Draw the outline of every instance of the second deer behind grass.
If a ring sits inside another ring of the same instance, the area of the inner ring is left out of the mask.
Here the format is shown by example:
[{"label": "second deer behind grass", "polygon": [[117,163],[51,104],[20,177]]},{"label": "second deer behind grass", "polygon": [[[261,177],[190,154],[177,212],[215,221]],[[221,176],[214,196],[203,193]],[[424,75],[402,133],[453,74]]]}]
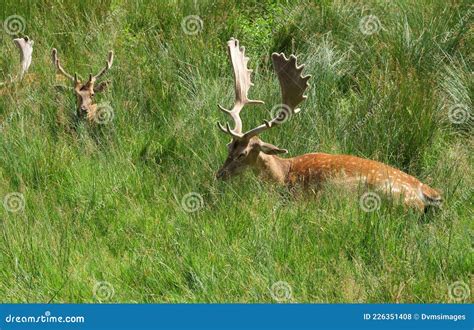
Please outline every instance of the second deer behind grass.
[{"label": "second deer behind grass", "polygon": [[113,51],[109,51],[108,58],[103,68],[95,75],[90,74],[88,80],[83,83],[83,79],[79,79],[77,73],[73,76],[65,71],[61,64],[57,54],[57,50],[53,47],[52,56],[53,63],[58,71],[70,81],[74,83],[74,90],[77,102],[77,114],[79,118],[86,117],[91,122],[96,121],[98,116],[97,111],[97,105],[94,100],[94,96],[96,92],[101,92],[106,89],[109,83],[108,81],[103,81],[97,84],[96,83],[111,67],[113,63]]},{"label": "second deer behind grass", "polygon": [[319,190],[323,189],[325,183],[334,183],[350,190],[354,190],[361,187],[381,192],[389,197],[401,202],[406,206],[423,211],[430,205],[440,205],[442,198],[436,190],[421,182],[416,178],[386,164],[349,155],[334,155],[323,153],[310,153],[290,158],[281,158],[276,155],[288,153],[287,150],[265,142],[260,139],[258,135],[269,129],[284,123],[287,119],[300,111],[298,105],[306,99],[305,91],[308,87],[309,76],[302,76],[304,65],[298,66],[296,57],[292,54],[288,59],[284,54],[273,53],[272,58],[275,72],[278,77],[281,89],[282,98],[281,111],[276,117],[246,132],[242,132],[242,121],[239,115],[245,105],[263,104],[263,101],[248,99],[248,92],[251,86],[251,71],[247,66],[249,58],[245,56],[245,48],[239,46],[239,41],[232,38],[228,43],[228,50],[234,73],[235,93],[235,103],[231,110],[218,106],[222,111],[230,116],[234,123],[234,127],[218,125],[221,130],[233,138],[228,145],[228,155],[223,165],[217,173],[217,178],[226,179],[237,174],[250,167],[257,171],[260,175],[282,184],[292,186],[299,185],[306,189]]}]

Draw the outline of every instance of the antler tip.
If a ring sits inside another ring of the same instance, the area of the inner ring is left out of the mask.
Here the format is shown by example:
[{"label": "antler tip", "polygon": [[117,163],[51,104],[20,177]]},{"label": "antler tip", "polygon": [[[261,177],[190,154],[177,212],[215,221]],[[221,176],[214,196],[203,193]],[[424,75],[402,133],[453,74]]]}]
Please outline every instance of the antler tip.
[{"label": "antler tip", "polygon": [[228,114],[230,113],[230,110],[226,109],[222,106],[219,104],[218,103],[218,108],[222,111]]},{"label": "antler tip", "polygon": [[296,62],[295,65],[296,63],[296,69],[302,71],[304,69],[305,65],[306,64],[302,64],[298,66]]},{"label": "antler tip", "polygon": [[288,61],[288,59],[287,59],[285,54],[282,52],[279,53],[275,52],[272,55],[272,57],[273,59],[278,58],[282,58],[286,61]]},{"label": "antler tip", "polygon": [[114,54],[113,51],[109,51],[108,58],[106,62],[107,69],[110,69],[113,63],[114,58]]},{"label": "antler tip", "polygon": [[228,46],[230,47],[235,46],[233,47],[238,47],[239,45],[239,40],[233,37],[231,37],[231,38],[228,42]]},{"label": "antler tip", "polygon": [[217,124],[218,128],[222,130],[224,132],[226,132],[225,128],[224,128],[220,122],[218,120]]}]

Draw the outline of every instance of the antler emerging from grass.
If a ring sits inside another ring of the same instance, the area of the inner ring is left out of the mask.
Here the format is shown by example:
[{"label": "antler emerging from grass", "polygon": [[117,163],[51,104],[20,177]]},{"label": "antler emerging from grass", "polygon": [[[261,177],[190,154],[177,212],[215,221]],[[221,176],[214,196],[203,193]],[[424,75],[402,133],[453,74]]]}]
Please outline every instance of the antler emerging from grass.
[{"label": "antler emerging from grass", "polygon": [[33,47],[34,41],[28,38],[30,37],[26,36],[23,38],[18,38],[13,40],[14,42],[18,47],[20,51],[21,70],[19,76],[20,79],[22,79],[28,70],[31,64],[32,60]]}]

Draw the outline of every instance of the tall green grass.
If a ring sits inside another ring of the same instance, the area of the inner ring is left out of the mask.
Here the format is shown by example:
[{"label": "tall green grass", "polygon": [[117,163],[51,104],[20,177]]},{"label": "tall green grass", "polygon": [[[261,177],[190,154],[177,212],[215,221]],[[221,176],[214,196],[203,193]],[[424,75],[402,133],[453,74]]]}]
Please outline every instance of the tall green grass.
[{"label": "tall green grass", "polygon": [[[320,1],[169,1],[43,1],[42,5],[27,1],[5,1],[0,4],[1,19],[18,14],[27,22],[24,32],[35,40],[33,63],[26,81],[0,90],[0,198],[17,191],[24,196],[25,208],[15,213],[0,207],[0,301],[11,302],[273,302],[272,286],[281,280],[291,286],[290,302],[435,302],[472,301],[472,293],[454,300],[448,287],[459,281],[471,287],[473,211],[472,58],[472,10],[467,1],[372,1],[368,2]],[[335,190],[316,198],[289,197],[285,189],[262,182],[249,173],[225,183],[215,181],[214,174],[225,158],[227,138],[217,130],[215,122],[226,120],[215,104],[231,105],[233,97],[232,76],[226,53],[226,41],[233,35],[246,47],[254,73],[251,97],[264,100],[268,105],[244,109],[244,126],[250,127],[271,116],[271,107],[279,102],[279,89],[269,58],[273,51],[295,53],[313,79],[303,111],[283,126],[262,136],[264,140],[290,150],[290,156],[311,152],[347,153],[382,161],[406,171],[443,192],[445,203],[442,209],[423,217],[384,200],[379,210],[367,213],[360,208],[358,198]],[[58,92],[50,56],[52,47],[56,47],[67,70],[85,75],[102,67],[109,49],[115,50],[115,63],[108,75],[112,88],[97,97],[99,103],[107,103],[114,109],[114,121],[101,127],[75,121],[75,102],[72,92]],[[18,59],[10,35],[1,30],[0,81],[18,71]],[[201,17],[204,28],[194,36],[183,33],[182,22],[189,14]],[[373,14],[381,21],[378,31],[367,36],[358,28],[362,18]],[[200,209],[187,213],[182,198],[192,191],[203,199]],[[449,119],[451,111],[460,107],[472,117],[458,124]],[[101,296],[93,288],[106,281],[108,294]]]}]

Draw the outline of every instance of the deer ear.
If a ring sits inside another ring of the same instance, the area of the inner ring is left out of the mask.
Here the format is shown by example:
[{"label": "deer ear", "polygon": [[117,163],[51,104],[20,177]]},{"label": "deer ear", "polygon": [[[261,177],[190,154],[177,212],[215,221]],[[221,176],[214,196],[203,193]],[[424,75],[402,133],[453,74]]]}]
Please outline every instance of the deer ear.
[{"label": "deer ear", "polygon": [[107,89],[110,83],[110,81],[106,80],[108,81],[103,81],[98,84],[94,86],[94,92],[101,92]]},{"label": "deer ear", "polygon": [[276,146],[269,143],[263,142],[262,141],[259,145],[260,147],[260,151],[266,154],[271,155],[283,154],[288,153],[288,150],[284,149],[281,149]]}]

